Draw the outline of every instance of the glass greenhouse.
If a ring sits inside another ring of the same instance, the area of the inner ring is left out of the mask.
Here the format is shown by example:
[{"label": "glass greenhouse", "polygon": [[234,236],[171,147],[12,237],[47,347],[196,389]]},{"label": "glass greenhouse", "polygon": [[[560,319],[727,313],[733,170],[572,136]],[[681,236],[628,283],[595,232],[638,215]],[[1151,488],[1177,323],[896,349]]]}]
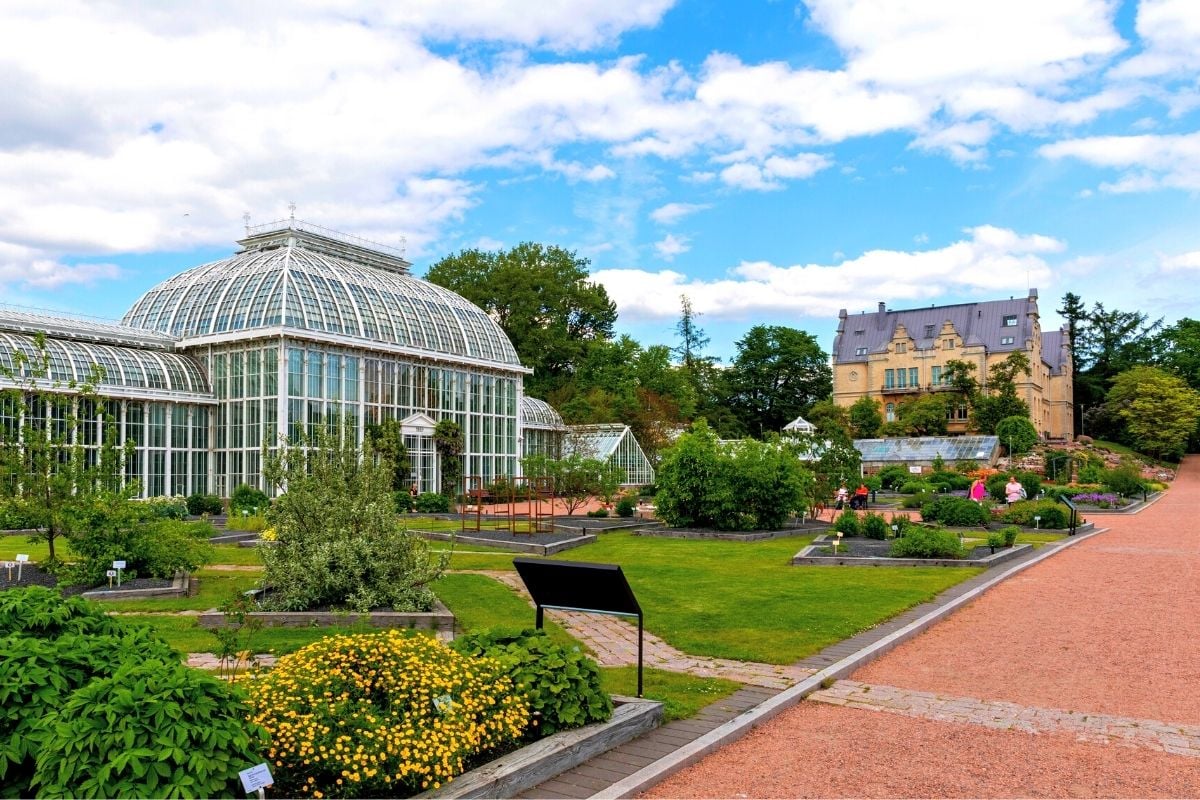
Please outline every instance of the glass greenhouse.
[{"label": "glass greenhouse", "polygon": [[521,456],[526,456],[538,454],[556,459],[561,457],[564,435],[568,429],[558,412],[546,402],[535,398],[524,396],[521,401],[521,423],[523,434]]},{"label": "glass greenhouse", "polygon": [[564,456],[578,451],[585,456],[603,459],[621,468],[625,473],[624,485],[643,485],[653,483],[655,479],[655,471],[628,425],[621,424],[572,425],[563,443]]},{"label": "glass greenhouse", "polygon": [[994,463],[999,453],[999,439],[995,436],[952,436],[948,437],[925,437],[878,439],[859,439],[854,441],[854,446],[860,451],[864,468],[877,469],[891,464],[912,465],[931,465],[939,455],[949,466],[965,460],[977,462],[982,466]]},{"label": "glass greenhouse", "polygon": [[[136,302],[118,325],[0,310],[0,358],[9,359],[14,351],[33,353],[35,331],[45,333],[52,379],[66,392],[70,381],[85,382],[94,363],[104,367],[96,392],[121,426],[121,438],[134,441],[137,454],[125,465],[128,478],[140,480],[145,494],[209,492],[226,497],[239,482],[262,487],[262,445],[277,446],[282,437],[297,443],[321,426],[331,430],[344,419],[362,440],[366,426],[390,418],[400,420],[420,492],[440,488],[431,428],[439,419],[454,419],[465,433],[464,472],[486,478],[517,473],[521,441],[522,377],[531,371],[520,364],[510,340],[487,314],[457,294],[409,275],[410,264],[396,251],[291,219],[249,230],[234,256],[188,270],[157,285]],[[531,431],[548,431],[534,420]]]}]

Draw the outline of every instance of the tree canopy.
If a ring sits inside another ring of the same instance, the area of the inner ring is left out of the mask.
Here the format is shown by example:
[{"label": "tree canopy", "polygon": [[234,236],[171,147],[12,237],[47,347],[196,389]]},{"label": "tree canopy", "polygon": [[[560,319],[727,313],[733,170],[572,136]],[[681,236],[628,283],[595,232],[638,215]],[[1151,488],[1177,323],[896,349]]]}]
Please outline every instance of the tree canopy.
[{"label": "tree canopy", "polygon": [[443,258],[430,268],[426,279],[460,294],[489,313],[513,343],[521,362],[535,371],[525,380],[526,393],[544,399],[555,389],[564,385],[591,343],[610,339],[618,312],[602,286],[589,280],[589,260],[557,246],[526,242],[510,249],[491,252],[472,248]]},{"label": "tree canopy", "polygon": [[736,343],[737,355],[723,374],[728,406],[738,418],[744,430],[749,434],[760,437],[767,433],[780,431],[786,424],[804,413],[815,403],[828,397],[832,391],[832,371],[828,363],[828,357],[812,335],[797,329],[781,326],[755,325]]}]

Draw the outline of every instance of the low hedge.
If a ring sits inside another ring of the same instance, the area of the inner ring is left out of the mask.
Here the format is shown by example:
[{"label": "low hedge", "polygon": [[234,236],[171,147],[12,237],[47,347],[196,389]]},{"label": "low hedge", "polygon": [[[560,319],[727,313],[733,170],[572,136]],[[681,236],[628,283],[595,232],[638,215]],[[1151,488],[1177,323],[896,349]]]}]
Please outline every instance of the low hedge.
[{"label": "low hedge", "polygon": [[907,528],[903,537],[894,540],[890,549],[889,556],[896,558],[961,558],[963,553],[959,538],[955,533],[939,528],[913,525]]},{"label": "low hedge", "polygon": [[882,515],[868,511],[863,517],[861,521],[861,529],[863,534],[868,538],[878,540],[883,540],[887,539],[890,532],[890,527],[887,521]]},{"label": "low hedge", "polygon": [[862,532],[862,526],[858,514],[852,510],[847,509],[837,516],[833,524],[834,530],[841,532],[845,536],[859,536]]},{"label": "low hedge", "polygon": [[1036,522],[1037,527],[1047,529],[1065,529],[1069,524],[1070,510],[1063,504],[1049,500],[1039,501],[1021,501],[1001,510],[999,517],[1001,521],[1025,527],[1035,527],[1034,516],[1041,518]]},{"label": "low hedge", "polygon": [[986,524],[990,519],[988,511],[981,504],[966,498],[954,496],[941,496],[931,501],[921,507],[922,519],[926,522],[935,522],[951,526],[974,526]]}]

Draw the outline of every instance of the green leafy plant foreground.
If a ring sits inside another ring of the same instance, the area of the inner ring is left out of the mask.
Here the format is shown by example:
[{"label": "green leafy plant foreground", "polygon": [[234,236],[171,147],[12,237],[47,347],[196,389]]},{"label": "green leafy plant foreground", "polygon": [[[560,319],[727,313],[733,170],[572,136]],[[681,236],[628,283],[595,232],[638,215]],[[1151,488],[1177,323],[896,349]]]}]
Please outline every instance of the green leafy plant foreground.
[{"label": "green leafy plant foreground", "polygon": [[613,709],[611,699],[602,687],[598,666],[576,646],[567,646],[551,640],[544,631],[528,629],[515,634],[502,632],[483,632],[456,639],[453,647],[466,655],[496,659],[519,690],[525,693],[534,716],[535,727],[534,738],[550,735],[559,731],[609,719]]}]

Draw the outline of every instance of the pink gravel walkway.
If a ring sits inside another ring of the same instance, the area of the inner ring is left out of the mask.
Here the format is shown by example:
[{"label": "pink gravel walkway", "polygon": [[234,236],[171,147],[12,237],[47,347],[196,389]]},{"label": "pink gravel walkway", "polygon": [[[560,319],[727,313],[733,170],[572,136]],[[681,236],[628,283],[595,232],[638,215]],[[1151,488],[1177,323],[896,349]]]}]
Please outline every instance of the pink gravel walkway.
[{"label": "pink gravel walkway", "polygon": [[1109,530],[1054,557],[1001,584],[947,620],[855,673],[854,680],[1040,706],[1200,724],[1200,525],[1195,514],[1200,507],[1200,457],[1186,460],[1173,487],[1162,499],[1138,515],[1096,517],[1094,521]]},{"label": "pink gravel walkway", "polygon": [[[648,797],[1200,797],[1200,757],[1144,749],[1153,734],[1111,744],[1079,740],[1093,715],[1163,721],[1158,744],[1167,742],[1172,730],[1190,735],[1200,723],[1200,553],[1200,458],[1187,460],[1168,494],[1140,515],[1098,517],[1093,521],[1110,530],[1069,548],[992,589],[948,619],[857,672],[852,679],[947,698],[950,712],[907,715],[899,708],[872,709],[870,703],[833,705],[806,701],[649,790]],[[981,716],[1000,709],[1016,718],[1053,720],[1033,733],[1025,725],[996,731]],[[1127,720],[1103,720],[1119,728]]]},{"label": "pink gravel walkway", "polygon": [[724,798],[1061,797],[1200,797],[1200,759],[1117,746],[1078,742],[1063,734],[1034,735],[805,702],[700,762],[653,787],[643,798]]}]

